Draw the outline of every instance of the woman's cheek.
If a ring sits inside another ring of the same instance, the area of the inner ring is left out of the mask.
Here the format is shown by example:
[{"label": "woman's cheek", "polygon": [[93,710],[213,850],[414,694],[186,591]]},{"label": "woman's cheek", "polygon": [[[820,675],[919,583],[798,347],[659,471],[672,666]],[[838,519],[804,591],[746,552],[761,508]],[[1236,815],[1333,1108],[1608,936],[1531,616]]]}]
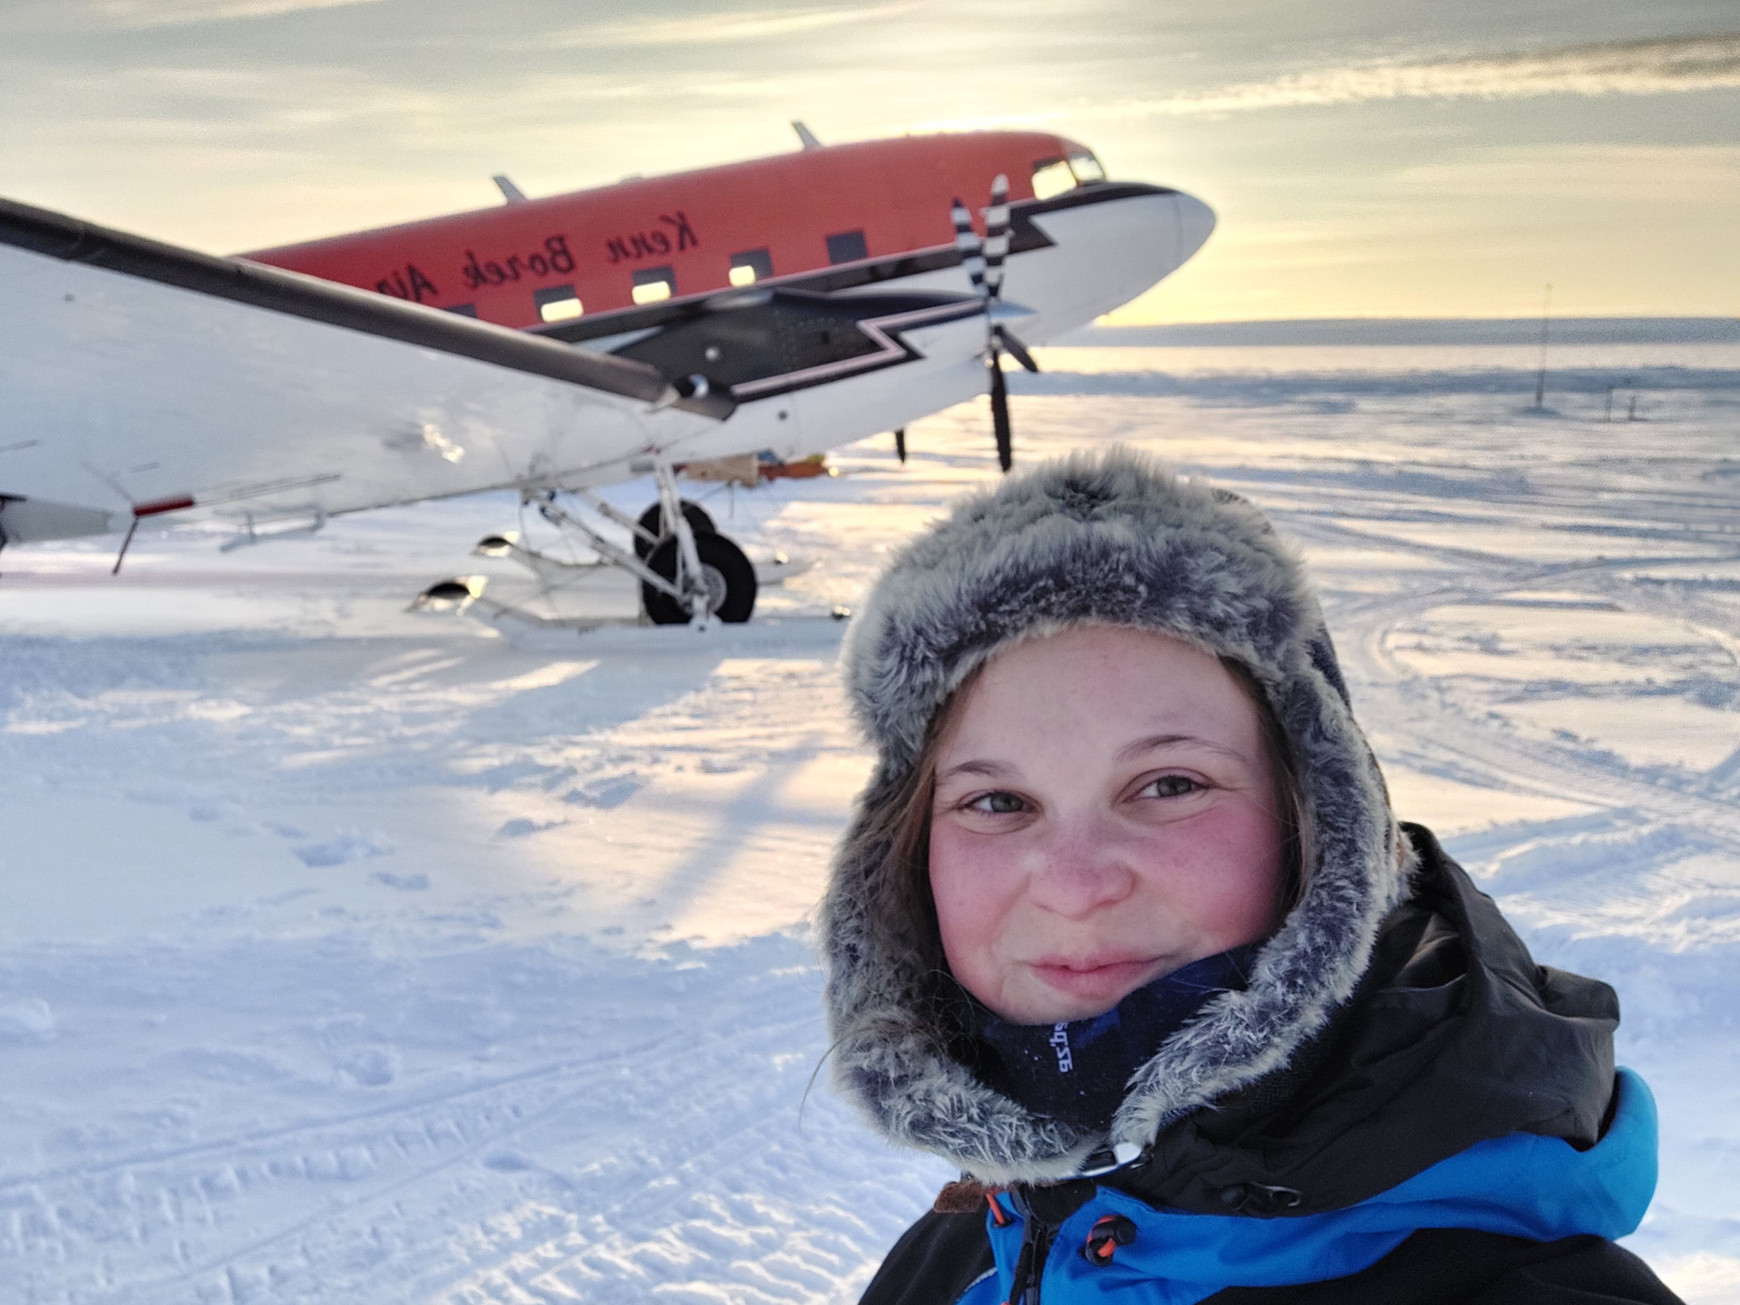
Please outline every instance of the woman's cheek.
[{"label": "woman's cheek", "polygon": [[999,855],[990,840],[940,822],[933,824],[930,845],[930,883],[945,955],[957,980],[974,990],[975,982],[993,962],[993,952],[1006,907],[1005,897],[1012,879],[1007,866],[999,866]]},{"label": "woman's cheek", "polygon": [[1191,825],[1189,837],[1171,840],[1165,855],[1152,858],[1155,864],[1166,868],[1155,875],[1157,893],[1169,901],[1180,917],[1193,921],[1203,934],[1203,944],[1216,951],[1259,937],[1273,926],[1279,888],[1281,856],[1279,824],[1267,810],[1245,802],[1226,803]]}]

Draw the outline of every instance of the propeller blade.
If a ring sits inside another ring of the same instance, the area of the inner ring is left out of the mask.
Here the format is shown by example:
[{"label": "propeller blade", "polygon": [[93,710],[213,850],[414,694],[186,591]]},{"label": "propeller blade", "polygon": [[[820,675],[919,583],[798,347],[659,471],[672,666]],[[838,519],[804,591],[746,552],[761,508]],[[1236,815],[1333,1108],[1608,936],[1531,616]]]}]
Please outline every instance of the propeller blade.
[{"label": "propeller blade", "polygon": [[955,243],[963,264],[968,273],[974,292],[983,299],[986,294],[984,275],[985,261],[981,244],[972,224],[971,215],[960,199],[956,198],[953,202],[951,216],[955,232]]},{"label": "propeller blade", "polygon": [[994,301],[1000,296],[1003,282],[1004,264],[1009,245],[1008,177],[1000,172],[992,179],[991,202],[986,214],[986,235],[983,246],[985,290],[987,299]]},{"label": "propeller blade", "polygon": [[[1000,348],[1006,348],[1029,372],[1039,369],[1024,345],[997,322],[1005,259],[1009,244],[1008,177],[1000,173],[993,179],[990,204],[986,211],[986,236],[982,242],[973,228],[971,214],[958,197],[952,202],[951,213],[957,251],[984,308],[986,323],[986,347],[984,355],[989,373],[989,390],[999,466],[1006,474],[1013,466],[1012,434],[1006,385],[1000,362]],[[896,432],[897,450],[904,462],[904,431]]]},{"label": "propeller blade", "polygon": [[1013,466],[1012,445],[1012,433],[1010,421],[1006,386],[997,353],[993,351],[988,362],[992,416],[999,464],[1003,472],[1008,473]]},{"label": "propeller blade", "polygon": [[1023,343],[1004,326],[998,325],[994,327],[995,337],[1026,371],[1036,374],[1040,369],[1036,361]]},{"label": "propeller blade", "polygon": [[895,446],[899,462],[904,465],[907,460],[906,432],[904,427],[894,430]]}]

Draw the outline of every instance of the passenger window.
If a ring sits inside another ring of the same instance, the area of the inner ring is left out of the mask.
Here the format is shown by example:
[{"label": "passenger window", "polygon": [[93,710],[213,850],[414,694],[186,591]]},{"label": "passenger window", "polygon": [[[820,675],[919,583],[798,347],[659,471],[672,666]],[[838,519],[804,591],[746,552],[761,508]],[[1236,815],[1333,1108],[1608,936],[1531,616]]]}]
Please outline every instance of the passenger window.
[{"label": "passenger window", "polygon": [[729,280],[731,285],[739,287],[751,285],[772,275],[771,258],[766,247],[732,254],[730,260]]},{"label": "passenger window", "polygon": [[563,285],[534,291],[533,298],[541,320],[547,322],[569,320],[583,316],[583,306],[572,285]]},{"label": "passenger window", "polygon": [[1056,196],[1074,188],[1076,181],[1069,164],[1064,158],[1057,157],[1039,160],[1033,165],[1032,181],[1035,198],[1042,200]]},{"label": "passenger window", "polygon": [[671,298],[675,291],[674,270],[669,266],[661,266],[634,271],[632,278],[632,296],[634,304],[641,305],[659,302]]},{"label": "passenger window", "polygon": [[1104,170],[1096,156],[1090,152],[1084,151],[1069,154],[1068,161],[1077,183],[1085,185],[1090,183],[1103,181],[1107,178]]},{"label": "passenger window", "polygon": [[867,245],[864,233],[861,229],[827,236],[826,241],[830,264],[837,264],[860,261],[868,258]]}]

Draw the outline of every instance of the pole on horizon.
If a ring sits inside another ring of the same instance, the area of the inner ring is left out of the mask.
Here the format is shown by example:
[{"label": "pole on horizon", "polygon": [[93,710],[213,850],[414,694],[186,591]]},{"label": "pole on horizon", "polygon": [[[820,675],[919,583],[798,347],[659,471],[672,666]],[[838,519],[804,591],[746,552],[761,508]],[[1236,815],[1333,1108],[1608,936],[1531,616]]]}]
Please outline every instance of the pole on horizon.
[{"label": "pole on horizon", "polygon": [[1552,284],[1547,282],[1545,289],[1540,344],[1540,352],[1534,408],[1538,410],[1544,410],[1544,398],[1547,352],[1549,333]]}]

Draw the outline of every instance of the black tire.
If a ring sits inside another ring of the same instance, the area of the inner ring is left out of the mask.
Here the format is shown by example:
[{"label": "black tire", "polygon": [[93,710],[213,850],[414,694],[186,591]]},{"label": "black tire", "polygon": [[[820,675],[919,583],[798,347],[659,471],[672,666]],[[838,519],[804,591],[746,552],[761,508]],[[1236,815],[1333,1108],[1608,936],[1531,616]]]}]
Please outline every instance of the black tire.
[{"label": "black tire", "polygon": [[[688,500],[679,500],[681,511],[695,534],[717,533],[716,523],[703,508]],[[638,525],[662,543],[668,532],[664,528],[660,502],[654,502],[639,518]],[[634,537],[633,544],[636,557],[643,562],[656,546],[637,533]]]},{"label": "black tire", "polygon": [[[704,577],[714,594],[713,617],[728,623],[743,623],[749,619],[756,601],[758,583],[753,565],[739,547],[729,539],[716,533],[697,533],[695,542]],[[687,623],[691,613],[677,600],[643,581],[641,588],[644,611],[653,623],[662,625]],[[674,536],[665,539],[653,549],[645,561],[648,567],[664,578],[674,581],[677,572],[678,542]]]}]

